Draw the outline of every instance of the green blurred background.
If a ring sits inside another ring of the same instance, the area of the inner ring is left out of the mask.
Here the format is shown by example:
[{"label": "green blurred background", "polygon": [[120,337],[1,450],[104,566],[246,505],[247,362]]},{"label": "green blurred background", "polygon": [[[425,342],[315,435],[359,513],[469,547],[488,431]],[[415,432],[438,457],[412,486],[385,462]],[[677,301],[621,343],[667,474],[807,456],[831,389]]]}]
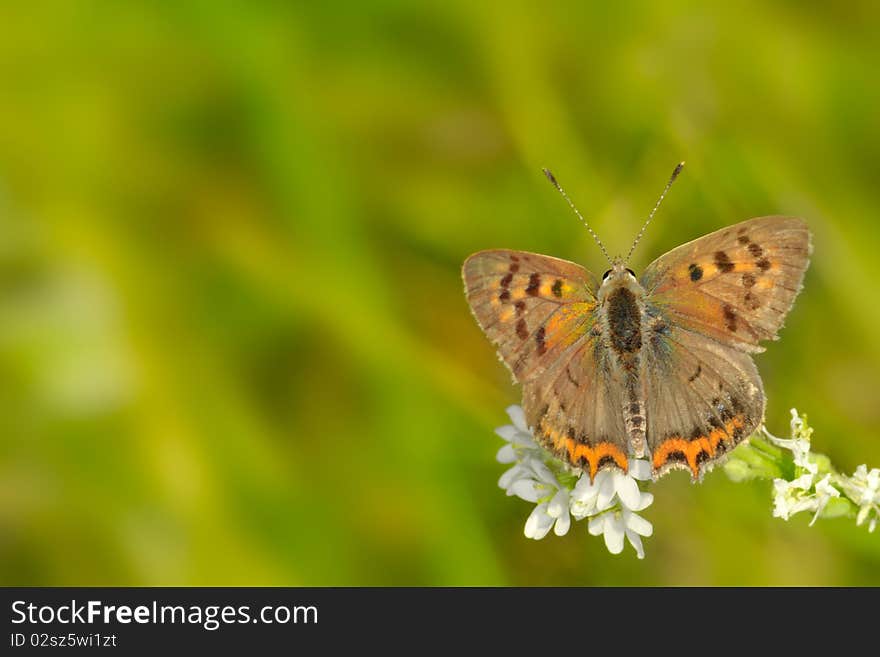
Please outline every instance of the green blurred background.
[{"label": "green blurred background", "polygon": [[773,519],[769,483],[733,484],[718,470],[697,487],[681,471],[656,484],[647,560],[612,555],[578,523],[566,537],[533,542],[521,534],[530,506],[499,491],[496,428],[519,393],[468,312],[458,271],[466,255],[486,247],[512,247],[573,259],[600,273],[606,267],[599,251],[539,170],[551,166],[612,251],[625,251],[677,161],[689,163],[633,258],[636,270],[683,241],[749,217],[775,213],[802,215],[814,230],[815,257],[781,340],[757,358],[768,394],[768,427],[784,435],[792,405],[806,412],[816,429],[814,444],[844,470],[880,464],[878,367],[880,167],[879,20],[877,3],[725,3],[697,8],[692,3],[376,2],[371,3],[204,2],[4,2],[0,13],[0,583],[117,585],[880,584],[880,537],[846,520]]}]

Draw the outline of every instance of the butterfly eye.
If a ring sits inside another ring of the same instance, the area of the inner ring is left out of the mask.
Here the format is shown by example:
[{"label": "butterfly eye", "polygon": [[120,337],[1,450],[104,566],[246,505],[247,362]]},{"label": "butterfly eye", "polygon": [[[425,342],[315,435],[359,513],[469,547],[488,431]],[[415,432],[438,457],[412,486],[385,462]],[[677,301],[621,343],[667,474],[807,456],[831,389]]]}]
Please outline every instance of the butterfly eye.
[{"label": "butterfly eye", "polygon": [[603,274],[602,279],[603,281],[607,279],[611,273],[612,270],[609,269]]},{"label": "butterfly eye", "polygon": [[627,267],[626,271],[635,278],[635,275],[634,271],[628,268]]}]

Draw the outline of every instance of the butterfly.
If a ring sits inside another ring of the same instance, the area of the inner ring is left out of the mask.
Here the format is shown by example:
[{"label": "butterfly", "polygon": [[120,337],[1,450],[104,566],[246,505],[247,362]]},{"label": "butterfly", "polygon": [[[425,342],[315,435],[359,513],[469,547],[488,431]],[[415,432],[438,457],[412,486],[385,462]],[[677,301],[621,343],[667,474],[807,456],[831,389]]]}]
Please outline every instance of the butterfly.
[{"label": "butterfly", "polygon": [[[626,258],[609,258],[600,240],[590,229],[612,266],[599,278],[575,263],[544,255],[504,249],[483,250],[466,258],[462,271],[467,301],[477,321],[522,389],[526,419],[538,442],[557,457],[593,477],[608,467],[626,472],[631,458],[649,458],[655,480],[674,468],[686,469],[695,481],[763,423],[765,404],[762,382],[751,355],[763,351],[761,341],[774,340],[801,287],[812,249],[810,230],[801,218],[768,215],[728,226],[673,249],[650,264],[639,278],[625,264],[681,168],[677,167]],[[583,220],[550,171],[544,172]]]}]

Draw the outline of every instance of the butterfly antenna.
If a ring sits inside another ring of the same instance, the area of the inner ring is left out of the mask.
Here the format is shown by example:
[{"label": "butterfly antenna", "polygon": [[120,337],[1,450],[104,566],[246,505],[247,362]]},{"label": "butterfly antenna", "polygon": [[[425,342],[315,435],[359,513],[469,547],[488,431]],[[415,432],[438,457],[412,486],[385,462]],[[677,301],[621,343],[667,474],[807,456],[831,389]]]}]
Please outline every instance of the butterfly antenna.
[{"label": "butterfly antenna", "polygon": [[641,239],[647,227],[653,218],[657,210],[664,199],[668,191],[684,167],[685,163],[683,160],[675,168],[669,180],[655,205],[634,241],[624,261],[628,262],[637,245]]},{"label": "butterfly antenna", "polygon": [[612,264],[612,260],[607,251],[604,245],[575,206],[549,169],[543,168],[542,170],[548,179],[561,194],[568,204],[585,226],[598,245],[608,261]]}]

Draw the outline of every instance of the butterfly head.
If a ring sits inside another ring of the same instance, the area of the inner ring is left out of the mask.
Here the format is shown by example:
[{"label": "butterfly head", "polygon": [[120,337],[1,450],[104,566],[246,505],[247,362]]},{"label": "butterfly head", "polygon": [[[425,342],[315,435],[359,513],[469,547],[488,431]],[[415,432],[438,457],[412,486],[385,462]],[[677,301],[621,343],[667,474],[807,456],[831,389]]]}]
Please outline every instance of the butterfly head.
[{"label": "butterfly head", "polygon": [[611,290],[621,287],[630,288],[633,292],[642,289],[635,275],[634,271],[626,266],[626,262],[621,257],[617,257],[612,260],[612,268],[604,272],[599,292],[600,299],[608,295]]}]

